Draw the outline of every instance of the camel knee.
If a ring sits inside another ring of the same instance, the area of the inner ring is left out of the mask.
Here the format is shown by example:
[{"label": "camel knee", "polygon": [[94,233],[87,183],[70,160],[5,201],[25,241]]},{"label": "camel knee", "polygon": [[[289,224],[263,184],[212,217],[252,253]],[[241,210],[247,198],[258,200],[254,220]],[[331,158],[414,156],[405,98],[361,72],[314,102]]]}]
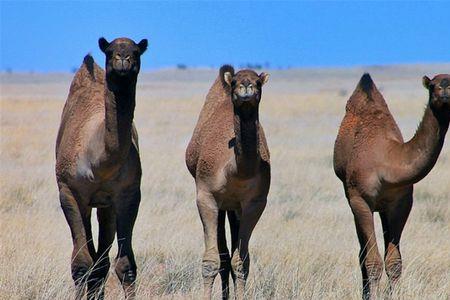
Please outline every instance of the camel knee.
[{"label": "camel knee", "polygon": [[386,259],[385,265],[386,273],[390,281],[396,282],[400,277],[402,272],[402,262],[401,258],[396,257],[398,258],[391,258],[387,260]]},{"label": "camel knee", "polygon": [[250,260],[249,254],[248,253],[244,259],[241,258],[241,257],[238,249],[236,249],[231,260],[231,267],[236,278],[237,279],[246,280],[248,275]]},{"label": "camel knee", "polygon": [[381,278],[383,270],[383,265],[381,260],[378,256],[377,258],[367,259],[365,260],[364,264],[367,271],[367,273],[369,281],[373,281],[377,282]]},{"label": "camel knee", "polygon": [[137,274],[137,269],[135,264],[131,263],[128,257],[124,256],[119,258],[116,261],[115,270],[116,274],[121,282],[123,283],[121,284],[129,285],[135,282]]},{"label": "camel knee", "polygon": [[71,265],[71,273],[73,281],[77,284],[83,281],[86,281],[89,275],[91,268],[93,264],[88,262],[85,262],[77,260],[78,261],[73,261]]},{"label": "camel knee", "polygon": [[218,274],[220,269],[221,263],[219,256],[215,257],[213,257],[210,255],[205,255],[202,261],[202,274],[203,278],[213,278]]}]

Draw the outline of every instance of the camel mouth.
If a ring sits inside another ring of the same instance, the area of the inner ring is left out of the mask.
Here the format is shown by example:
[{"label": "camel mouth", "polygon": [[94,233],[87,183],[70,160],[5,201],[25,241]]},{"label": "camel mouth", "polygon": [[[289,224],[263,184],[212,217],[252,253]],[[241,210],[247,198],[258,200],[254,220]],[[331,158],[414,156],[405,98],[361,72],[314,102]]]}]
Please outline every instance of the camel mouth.
[{"label": "camel mouth", "polygon": [[238,98],[243,102],[247,102],[251,101],[253,97],[249,95],[245,96],[242,96]]},{"label": "camel mouth", "polygon": [[115,70],[116,74],[123,77],[124,76],[126,76],[130,74],[130,69],[115,69],[114,72]]}]

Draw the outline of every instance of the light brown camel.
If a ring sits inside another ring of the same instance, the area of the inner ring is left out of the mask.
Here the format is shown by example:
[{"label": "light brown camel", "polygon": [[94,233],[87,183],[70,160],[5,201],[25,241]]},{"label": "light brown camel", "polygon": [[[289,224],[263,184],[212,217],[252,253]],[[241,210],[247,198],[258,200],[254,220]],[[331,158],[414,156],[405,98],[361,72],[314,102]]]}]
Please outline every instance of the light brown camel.
[{"label": "light brown camel", "polygon": [[423,77],[423,84],[429,91],[429,100],[422,120],[413,138],[405,143],[398,127],[389,111],[385,101],[368,74],[365,74],[347,103],[345,116],[343,120],[335,143],[334,154],[334,169],[336,174],[343,183],[346,196],[353,213],[358,237],[361,249],[359,255],[363,281],[363,299],[375,298],[378,288],[378,283],[382,273],[383,265],[377,246],[374,229],[373,212],[378,211],[380,215],[384,234],[385,250],[384,260],[390,291],[401,275],[402,265],[399,242],[402,232],[412,206],[413,198],[413,184],[424,178],[434,166],[442,149],[450,118],[450,75],[438,75],[431,80],[427,77]]},{"label": "light brown camel", "polygon": [[[71,270],[77,291],[77,298],[83,298],[86,281],[88,290],[88,298],[104,297],[104,286],[110,266],[109,251],[117,230],[117,235],[119,252],[116,259],[115,271],[124,288],[127,297],[134,297],[134,282],[136,278],[136,265],[132,248],[132,231],[139,207],[141,171],[137,133],[133,123],[135,104],[136,81],[140,68],[140,57],[147,49],[147,40],[142,40],[138,45],[128,38],[119,38],[109,43],[103,38],[99,38],[99,47],[106,56],[106,73],[96,64],[90,55],[86,56],[82,65],[73,79],[67,101],[64,108],[56,144],[56,173],[61,205],[72,234],[73,246]],[[97,208],[97,217],[99,226],[98,248],[96,252],[92,238],[91,225],[91,211],[93,207]]]},{"label": "light brown camel", "polygon": [[[251,234],[265,207],[270,184],[270,168],[269,153],[264,134],[258,117],[263,85],[267,82],[269,75],[265,73],[257,74],[251,70],[242,70],[235,74],[234,69],[230,66],[226,65],[221,67],[219,74],[208,94],[192,137],[186,151],[186,164],[196,183],[197,197],[197,204],[204,230],[205,248],[202,263],[202,273],[204,281],[204,298],[210,298],[215,277],[220,272],[222,283],[222,296],[225,300],[229,294],[228,283],[231,270],[237,299],[242,299],[249,268],[248,244]],[[225,236],[225,217],[227,213],[230,224],[232,243],[230,257]]]}]

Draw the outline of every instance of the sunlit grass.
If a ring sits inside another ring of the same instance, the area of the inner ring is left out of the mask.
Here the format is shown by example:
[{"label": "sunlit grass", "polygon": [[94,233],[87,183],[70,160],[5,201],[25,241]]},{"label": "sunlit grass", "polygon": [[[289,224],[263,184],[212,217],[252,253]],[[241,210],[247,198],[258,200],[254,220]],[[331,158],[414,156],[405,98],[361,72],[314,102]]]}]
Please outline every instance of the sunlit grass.
[{"label": "sunlit grass", "polygon": [[[332,169],[333,144],[347,99],[363,71],[349,69],[336,75],[317,71],[310,79],[306,71],[274,71],[264,92],[260,115],[271,151],[272,167],[272,184],[267,207],[255,230],[250,244],[251,266],[247,292],[250,299],[360,299],[360,273],[358,265],[358,245],[351,212],[346,202],[341,185]],[[54,146],[60,116],[68,90],[70,75],[47,83],[44,75],[38,83],[16,83],[6,80],[3,73],[1,101],[0,225],[0,299],[64,299],[72,296],[73,288],[70,273],[71,238],[68,226],[60,209],[54,172]],[[158,80],[158,74],[144,74],[138,86],[136,116],[143,169],[142,192],[143,197],[134,233],[134,248],[138,266],[138,298],[198,299],[202,291],[200,265],[203,248],[203,234],[194,199],[195,193],[194,183],[184,164],[184,151],[193,129],[205,95],[216,73],[208,72],[210,80],[196,79],[194,70],[176,75],[184,80]],[[405,229],[402,241],[404,271],[395,296],[401,299],[447,299],[450,292],[450,187],[450,146],[447,140],[440,158],[430,175],[416,186],[414,207]],[[407,140],[414,133],[426,102],[426,93],[420,85],[420,74],[430,72],[429,67],[398,79],[395,70],[374,72],[374,79],[381,88],[395,117]],[[124,295],[112,269],[107,284],[107,299],[115,299]],[[380,251],[382,243],[381,227],[377,217],[376,226]],[[216,299],[220,294],[219,275],[214,288]],[[110,253],[112,262],[117,250],[115,244]],[[386,275],[381,286],[386,287]]]}]

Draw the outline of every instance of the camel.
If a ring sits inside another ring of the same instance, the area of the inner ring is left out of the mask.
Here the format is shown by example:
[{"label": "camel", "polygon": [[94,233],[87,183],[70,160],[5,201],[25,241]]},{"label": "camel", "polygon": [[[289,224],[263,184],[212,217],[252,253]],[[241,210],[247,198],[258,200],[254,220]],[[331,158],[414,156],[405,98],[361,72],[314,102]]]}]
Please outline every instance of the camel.
[{"label": "camel", "polygon": [[[56,143],[56,175],[61,206],[70,228],[73,241],[71,272],[76,288],[76,299],[82,299],[87,282],[87,295],[89,299],[95,298],[104,299],[104,285],[110,268],[109,251],[117,232],[117,236],[119,252],[116,258],[115,271],[123,287],[127,298],[135,298],[134,284],[136,277],[136,265],[132,247],[132,232],[140,201],[141,167],[139,153],[137,132],[133,123],[137,77],[140,69],[140,57],[147,48],[147,39],[142,40],[138,44],[127,38],[118,38],[109,43],[105,38],[99,38],[99,47],[106,56],[106,71],[102,70],[89,54],[85,57],[71,84],[68,98],[64,107]],[[91,225],[91,208],[97,208],[97,218],[99,226],[98,248],[96,252],[92,238]]]},{"label": "camel", "polygon": [[368,74],[364,74],[354,92],[347,103],[345,116],[341,124],[334,148],[334,169],[337,176],[343,183],[346,197],[353,213],[360,246],[359,256],[363,287],[363,299],[373,299],[377,297],[379,280],[382,274],[383,263],[377,247],[374,229],[373,212],[379,212],[383,228],[385,249],[384,258],[385,268],[389,282],[388,292],[391,293],[401,274],[402,264],[400,249],[400,238],[412,206],[413,198],[413,185],[425,177],[434,166],[442,149],[450,118],[450,75],[444,74],[438,75],[431,80],[427,77],[423,77],[423,84],[429,91],[429,100],[421,122],[413,138],[405,143],[398,127],[391,114],[383,97]]},{"label": "camel", "polygon": [[[266,205],[270,182],[270,164],[269,153],[263,129],[259,121],[259,105],[262,93],[262,86],[268,81],[269,75],[265,73],[258,74],[251,70],[242,70],[236,73],[231,66],[225,65],[220,68],[219,76],[215,81],[208,94],[186,152],[186,166],[195,180],[197,195],[197,204],[204,231],[205,250],[202,261],[202,274],[204,282],[204,299],[210,299],[215,276],[220,273],[222,284],[222,299],[229,298],[229,276],[231,272],[235,287],[236,299],[243,299],[250,262],[248,247],[252,232]],[[228,250],[225,234],[225,218],[228,214],[231,234],[231,257]]]}]

